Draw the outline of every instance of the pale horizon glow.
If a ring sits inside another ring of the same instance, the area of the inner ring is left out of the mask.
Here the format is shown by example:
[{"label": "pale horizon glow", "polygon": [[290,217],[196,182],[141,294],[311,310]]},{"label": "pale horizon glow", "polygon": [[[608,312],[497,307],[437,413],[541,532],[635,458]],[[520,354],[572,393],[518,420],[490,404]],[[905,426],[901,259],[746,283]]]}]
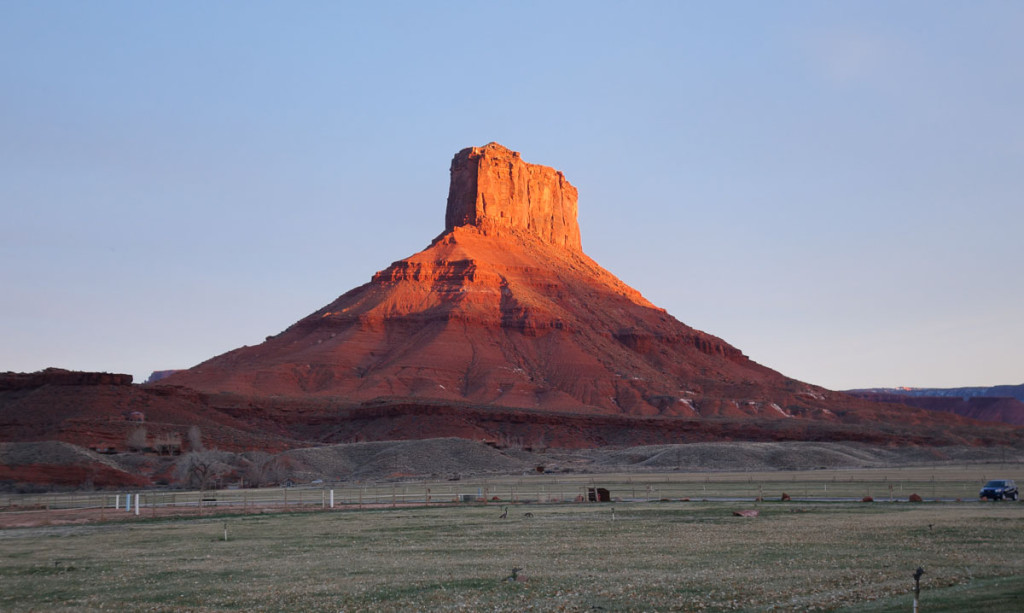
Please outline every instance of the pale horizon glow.
[{"label": "pale horizon glow", "polygon": [[0,371],[30,372],[49,367],[131,373],[141,382],[154,370],[186,368],[239,346],[256,344],[371,278],[373,273],[426,247],[443,228],[450,158],[460,149],[498,141],[533,162],[558,168],[578,189],[583,248],[588,255],[678,320],[724,339],[758,362],[792,377],[829,388],[986,386],[1024,383],[1023,121],[1024,4],[984,0],[971,3],[919,1],[720,3],[501,2],[475,6],[393,1],[379,6],[341,3],[7,3],[0,7],[0,255]]}]

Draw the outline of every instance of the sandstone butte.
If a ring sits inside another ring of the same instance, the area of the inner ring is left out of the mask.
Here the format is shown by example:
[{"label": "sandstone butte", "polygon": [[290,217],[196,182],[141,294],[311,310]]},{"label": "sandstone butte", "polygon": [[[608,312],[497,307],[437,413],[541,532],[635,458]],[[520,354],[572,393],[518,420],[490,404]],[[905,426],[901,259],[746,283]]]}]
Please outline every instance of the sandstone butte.
[{"label": "sandstone butte", "polygon": [[849,397],[790,379],[753,361],[721,339],[689,327],[657,307],[584,254],[577,217],[577,191],[558,170],[524,162],[519,153],[492,143],[459,151],[452,160],[444,230],[427,248],[376,273],[370,282],[356,288],[259,345],[239,348],[177,373],[160,382],[210,392],[230,392],[253,397],[334,398],[343,403],[440,403],[544,412],[626,416],[807,418],[832,421]]},{"label": "sandstone butte", "polygon": [[[376,273],[372,279],[256,346],[239,348],[150,384],[130,386],[130,376],[50,370],[29,375],[0,374],[0,441],[57,441],[98,448],[120,449],[140,418],[154,439],[182,440],[191,425],[201,427],[206,445],[225,450],[261,449],[271,451],[323,443],[455,437],[567,448],[728,440],[837,440],[922,445],[1019,443],[1020,433],[947,414],[873,402],[799,382],[754,362],[723,340],[686,326],[584,255],[577,218],[577,190],[555,169],[524,162],[519,154],[493,143],[460,151],[453,160],[444,229],[427,248]],[[43,468],[4,466],[0,464],[0,480],[27,478]]]}]

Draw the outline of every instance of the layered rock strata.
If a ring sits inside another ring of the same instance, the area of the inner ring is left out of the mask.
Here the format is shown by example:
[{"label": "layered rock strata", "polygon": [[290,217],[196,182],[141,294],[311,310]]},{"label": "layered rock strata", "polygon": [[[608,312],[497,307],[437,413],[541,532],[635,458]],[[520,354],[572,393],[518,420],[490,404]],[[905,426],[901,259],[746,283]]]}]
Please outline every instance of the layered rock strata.
[{"label": "layered rock strata", "polygon": [[642,416],[836,419],[827,391],[791,380],[751,360],[721,339],[689,327],[655,306],[583,253],[577,223],[577,191],[558,170],[523,162],[518,153],[493,143],[460,151],[453,158],[444,232],[426,249],[377,273],[370,282],[353,290],[258,346],[238,349],[166,378],[166,382],[212,392],[227,391],[258,396],[331,397],[344,404],[441,402],[562,413]]},{"label": "layered rock strata", "polygon": [[552,245],[581,252],[581,240],[577,217],[577,190],[567,181],[562,173],[552,168],[524,162],[518,152],[512,151],[496,143],[491,143],[483,147],[466,148],[456,154],[451,164],[451,176],[445,221],[447,232],[461,226],[472,226],[491,236],[510,230],[527,232]]}]

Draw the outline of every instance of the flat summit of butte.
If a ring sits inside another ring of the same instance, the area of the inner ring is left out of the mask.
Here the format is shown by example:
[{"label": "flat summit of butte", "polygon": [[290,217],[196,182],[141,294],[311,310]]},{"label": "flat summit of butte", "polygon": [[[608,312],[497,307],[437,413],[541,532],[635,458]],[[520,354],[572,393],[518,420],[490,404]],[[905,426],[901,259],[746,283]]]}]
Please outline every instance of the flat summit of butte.
[{"label": "flat summit of butte", "polygon": [[628,416],[801,418],[835,420],[849,397],[793,380],[754,362],[721,339],[689,327],[651,303],[584,254],[577,219],[577,191],[559,170],[523,161],[519,153],[494,143],[462,150],[452,160],[444,230],[425,250],[390,265],[364,284],[256,346],[238,348],[162,381],[210,392],[230,392],[256,397],[335,398],[341,405],[414,404],[462,406],[547,413]]}]

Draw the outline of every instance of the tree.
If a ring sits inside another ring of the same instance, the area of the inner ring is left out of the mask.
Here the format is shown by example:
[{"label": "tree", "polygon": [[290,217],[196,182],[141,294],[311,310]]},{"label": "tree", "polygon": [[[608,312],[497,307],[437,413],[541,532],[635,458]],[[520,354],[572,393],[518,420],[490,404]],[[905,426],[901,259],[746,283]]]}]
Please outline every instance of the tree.
[{"label": "tree", "polygon": [[245,471],[245,480],[250,486],[259,487],[272,484],[280,481],[283,469],[277,457],[265,451],[252,451],[243,453],[242,457],[247,463]]},{"label": "tree", "polygon": [[213,450],[208,451],[192,451],[180,457],[176,464],[175,475],[179,482],[186,484],[186,486],[198,489],[202,491],[210,488],[218,479],[231,471],[232,467],[225,461],[227,454]]}]

